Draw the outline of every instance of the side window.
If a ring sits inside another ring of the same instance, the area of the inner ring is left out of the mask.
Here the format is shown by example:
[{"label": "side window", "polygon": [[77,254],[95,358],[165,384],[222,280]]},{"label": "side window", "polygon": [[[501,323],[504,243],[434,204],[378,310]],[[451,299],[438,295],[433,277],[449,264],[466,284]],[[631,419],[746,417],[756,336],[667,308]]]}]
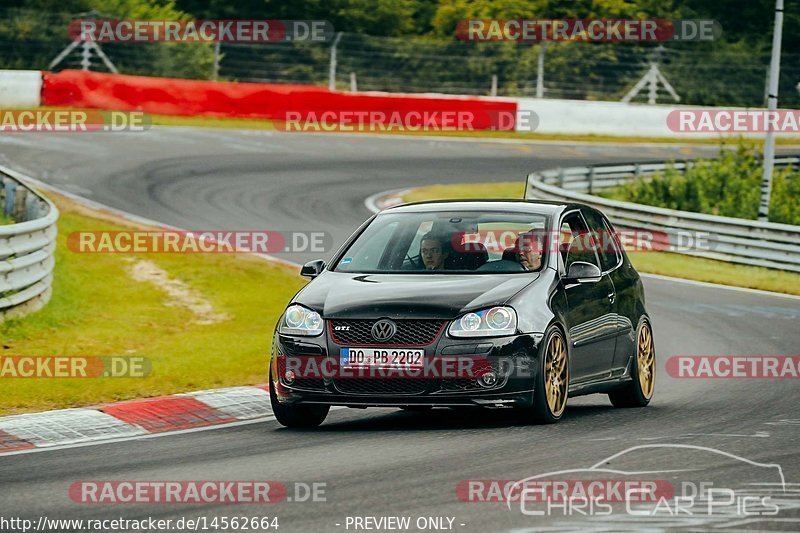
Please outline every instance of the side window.
[{"label": "side window", "polygon": [[618,265],[621,258],[621,254],[614,233],[600,214],[592,210],[584,210],[583,212],[596,243],[598,253],[601,263],[601,270],[606,271],[613,269]]},{"label": "side window", "polygon": [[594,247],[593,239],[583,219],[578,212],[568,214],[563,220],[560,228],[559,249],[564,259],[565,268],[568,269],[571,264],[576,261],[587,262],[599,267],[600,265]]},{"label": "side window", "polygon": [[567,255],[574,235],[573,230],[568,220],[564,220],[561,225],[559,233],[558,248],[563,260],[566,266],[567,260]]}]

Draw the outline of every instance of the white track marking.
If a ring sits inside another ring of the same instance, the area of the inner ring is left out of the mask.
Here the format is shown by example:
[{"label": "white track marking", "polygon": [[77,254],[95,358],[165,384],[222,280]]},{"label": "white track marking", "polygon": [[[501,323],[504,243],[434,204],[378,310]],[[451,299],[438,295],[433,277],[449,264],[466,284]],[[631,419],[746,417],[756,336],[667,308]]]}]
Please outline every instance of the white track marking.
[{"label": "white track marking", "polygon": [[[6,456],[19,455],[84,447],[123,442],[149,439],[208,431],[249,425],[277,420],[274,416],[270,415],[254,419],[238,421],[200,427],[134,436],[106,439],[108,440],[93,441],[40,448],[36,448],[0,453],[0,459]],[[346,409],[346,407],[336,406],[330,408],[331,411]]]},{"label": "white track marking", "polygon": [[796,295],[788,294],[748,288],[732,286],[686,279],[653,274],[640,273],[641,277],[661,280],[676,283],[680,283],[718,289],[723,289],[740,292],[764,296],[786,298],[800,301],[800,296]]},{"label": "white track marking", "polygon": [[156,433],[128,437],[114,438],[98,441],[94,441],[55,446],[40,448],[33,448],[8,452],[0,453],[0,458],[7,456],[18,455],[76,448],[131,441],[186,434],[199,432],[248,425],[275,420],[275,416],[268,416],[257,419],[239,421],[187,429]]},{"label": "white track marking", "polygon": [[0,419],[0,430],[38,447],[52,447],[119,438],[128,438],[144,434],[145,430],[132,424],[128,424],[99,410],[84,408],[76,408],[9,416]]}]

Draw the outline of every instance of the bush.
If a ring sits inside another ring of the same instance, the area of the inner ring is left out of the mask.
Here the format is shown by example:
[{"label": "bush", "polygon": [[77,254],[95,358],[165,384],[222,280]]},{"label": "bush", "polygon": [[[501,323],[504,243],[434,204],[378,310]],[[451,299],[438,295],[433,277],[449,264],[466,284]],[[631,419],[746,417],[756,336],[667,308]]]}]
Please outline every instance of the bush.
[{"label": "bush", "polygon": [[[634,181],[601,193],[606,197],[666,208],[748,219],[757,219],[762,175],[762,163],[760,153],[754,145],[740,143],[735,150],[723,150],[720,159],[698,160],[684,173],[671,167],[647,179]],[[769,217],[771,222],[800,225],[800,171],[791,167],[774,170]]]}]

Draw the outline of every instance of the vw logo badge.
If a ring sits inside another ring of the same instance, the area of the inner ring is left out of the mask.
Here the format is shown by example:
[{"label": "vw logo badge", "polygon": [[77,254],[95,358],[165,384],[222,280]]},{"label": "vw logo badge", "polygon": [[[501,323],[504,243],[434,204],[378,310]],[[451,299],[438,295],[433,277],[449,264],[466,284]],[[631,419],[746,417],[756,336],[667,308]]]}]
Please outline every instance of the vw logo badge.
[{"label": "vw logo badge", "polygon": [[383,319],[376,322],[371,329],[371,334],[374,340],[381,342],[389,341],[396,333],[396,323],[388,319]]}]

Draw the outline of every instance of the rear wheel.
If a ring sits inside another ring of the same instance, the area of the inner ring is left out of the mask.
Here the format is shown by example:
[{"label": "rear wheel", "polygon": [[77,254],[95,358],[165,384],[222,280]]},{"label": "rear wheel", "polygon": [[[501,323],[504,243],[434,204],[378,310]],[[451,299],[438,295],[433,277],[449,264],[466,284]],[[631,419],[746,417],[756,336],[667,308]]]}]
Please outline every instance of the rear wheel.
[{"label": "rear wheel", "polygon": [[533,405],[525,410],[525,418],[538,423],[554,423],[561,419],[566,408],[569,386],[569,359],[566,341],[562,332],[558,327],[553,326],[548,330],[543,345],[538,375],[535,382],[534,391]]},{"label": "rear wheel", "polygon": [[633,379],[620,389],[609,393],[610,402],[616,407],[643,407],[648,405],[653,395],[654,390],[656,365],[654,345],[651,326],[647,320],[643,319],[638,327],[637,338],[631,372]]},{"label": "rear wheel", "polygon": [[270,379],[269,390],[272,409],[273,413],[280,424],[286,427],[293,428],[309,428],[319,426],[326,418],[331,406],[323,405],[286,405],[282,404],[277,400],[272,379]]}]

